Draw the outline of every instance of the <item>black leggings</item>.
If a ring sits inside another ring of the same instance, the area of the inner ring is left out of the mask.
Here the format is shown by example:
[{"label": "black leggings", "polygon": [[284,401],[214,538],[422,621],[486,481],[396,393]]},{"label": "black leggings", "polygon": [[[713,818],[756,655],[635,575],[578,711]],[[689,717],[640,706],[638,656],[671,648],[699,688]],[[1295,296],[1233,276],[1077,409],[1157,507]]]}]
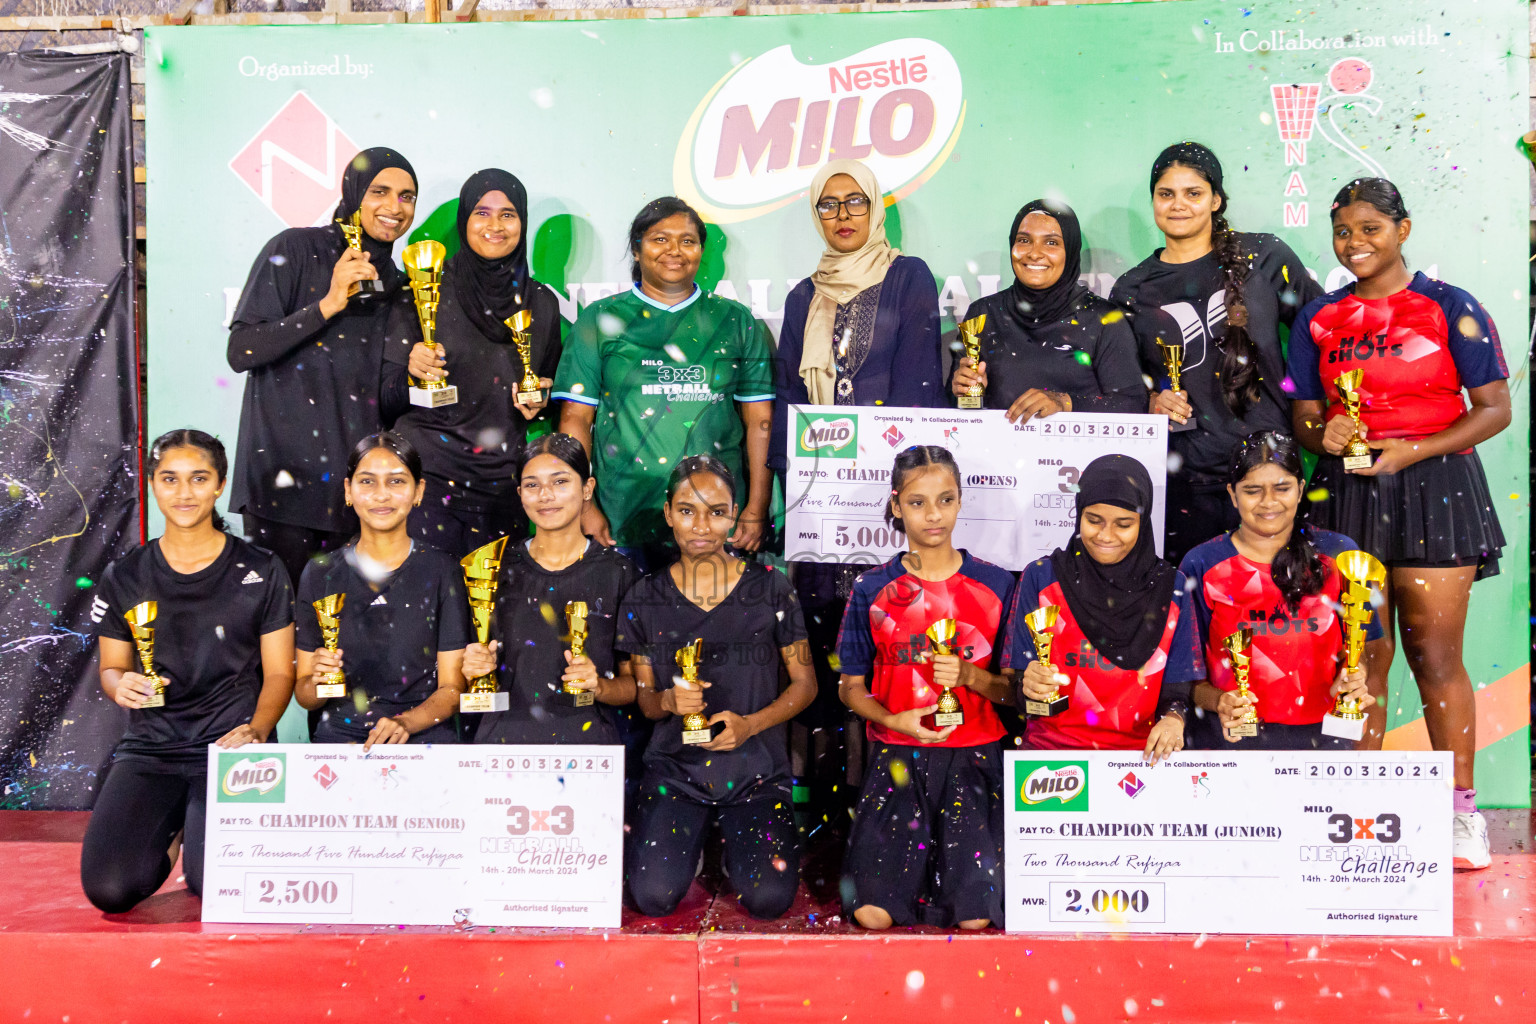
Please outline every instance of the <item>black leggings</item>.
[{"label": "black leggings", "polygon": [[1167,483],[1163,558],[1177,566],[1190,549],[1238,526],[1239,516],[1225,487],[1220,485],[1190,485],[1181,473],[1169,473]]},{"label": "black leggings", "polygon": [[184,874],[188,889],[200,896],[203,879],[207,774],[205,763],[182,764],[145,759],[117,758],[110,764],[90,818],[83,844],[81,866],[82,887],[93,905],[107,913],[124,913],[158,891],[174,867],[167,854],[176,833],[184,831],[182,850]]},{"label": "black leggings", "polygon": [[514,493],[510,503],[493,503],[455,493],[434,477],[427,476],[422,505],[413,511],[408,522],[408,532],[414,539],[459,558],[502,536],[508,536],[511,543],[518,543],[528,535],[528,523],[519,499]]},{"label": "black leggings", "polygon": [[311,557],[321,552],[338,550],[346,545],[354,535],[355,531],[336,532],[317,530],[270,520],[244,513],[243,519],[250,541],[277,556],[287,569],[292,586],[296,592],[304,568]]},{"label": "black leggings", "polygon": [[799,851],[791,797],[786,787],[771,790],[769,795],[736,805],[712,806],[681,796],[675,785],[661,784],[651,777],[642,784],[636,821],[626,859],[630,897],[637,910],[648,916],[661,917],[673,913],[697,874],[703,842],[712,818],[718,818],[722,835],[725,870],[747,912],[757,919],[774,919],[785,913],[793,902],[799,883]]}]

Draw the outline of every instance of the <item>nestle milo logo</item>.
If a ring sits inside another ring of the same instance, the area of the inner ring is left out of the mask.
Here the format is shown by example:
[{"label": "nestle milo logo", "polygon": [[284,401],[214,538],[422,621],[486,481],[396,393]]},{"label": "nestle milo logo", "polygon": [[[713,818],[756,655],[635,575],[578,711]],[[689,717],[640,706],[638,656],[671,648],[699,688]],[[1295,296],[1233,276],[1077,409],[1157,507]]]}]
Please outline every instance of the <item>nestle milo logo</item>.
[{"label": "nestle milo logo", "polygon": [[[1022,811],[1048,810],[1053,811],[1087,811],[1089,807],[1087,787],[1088,775],[1088,763],[1081,761],[1040,763],[1021,761],[1015,765],[1015,809]],[[1059,805],[1050,804],[1059,800]]]},{"label": "nestle milo logo", "polygon": [[857,453],[857,418],[848,416],[832,418],[797,413],[798,451],[799,455],[854,459]]},{"label": "nestle milo logo", "polygon": [[228,753],[220,752],[218,767],[220,780],[217,802],[257,802],[280,803],[285,801],[285,754],[277,753],[258,758],[238,752]]}]

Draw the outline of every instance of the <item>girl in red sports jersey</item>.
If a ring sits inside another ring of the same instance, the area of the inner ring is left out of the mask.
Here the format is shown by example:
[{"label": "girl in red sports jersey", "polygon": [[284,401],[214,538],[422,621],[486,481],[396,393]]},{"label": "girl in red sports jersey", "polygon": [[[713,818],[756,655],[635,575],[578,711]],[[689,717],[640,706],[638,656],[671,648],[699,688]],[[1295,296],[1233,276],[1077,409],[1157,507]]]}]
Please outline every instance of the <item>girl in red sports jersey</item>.
[{"label": "girl in red sports jersey", "polygon": [[[920,923],[973,930],[1002,922],[1002,723],[992,704],[1010,699],[1010,681],[998,672],[1000,627],[1015,585],[1011,573],[954,548],[951,539],[960,508],[961,475],[949,451],[937,446],[913,446],[896,457],[886,521],[907,535],[908,551],[860,575],[854,586],[839,634],[840,695],[845,704],[866,720],[870,750],[864,786],[856,810],[844,863],[844,905],[858,923],[872,930]],[[965,721],[940,728],[933,720],[943,688],[953,688]],[[948,654],[933,654],[928,629],[944,619],[958,623]]]},{"label": "girl in red sports jersey", "polygon": [[[1419,688],[1433,748],[1454,752],[1454,853],[1457,868],[1476,869],[1490,864],[1485,824],[1476,810],[1473,765],[1476,748],[1474,694],[1461,654],[1471,583],[1494,574],[1505,541],[1475,446],[1504,430],[1511,421],[1508,373],[1495,326],[1477,300],[1463,290],[1409,271],[1401,254],[1412,225],[1397,187],[1382,178],[1353,181],[1339,192],[1332,206],[1333,244],[1337,260],[1358,277],[1356,283],[1312,301],[1299,315],[1291,336],[1288,369],[1295,386],[1293,416],[1298,437],[1320,457],[1312,484],[1328,493],[1309,513],[1314,523],[1352,535],[1390,570],[1382,615],[1389,638],[1395,616],[1410,667]],[[1340,455],[1357,430],[1341,401],[1335,378],[1354,368],[1362,371],[1360,432],[1376,456],[1370,468],[1346,470]]]},{"label": "girl in red sports jersey", "polygon": [[[1342,581],[1333,562],[1340,553],[1358,547],[1349,537],[1312,527],[1296,519],[1303,486],[1303,472],[1297,443],[1286,435],[1263,431],[1246,437],[1234,452],[1229,473],[1229,492],[1240,517],[1239,528],[1191,549],[1179,569],[1188,581],[1209,676],[1193,686],[1195,713],[1189,732],[1190,746],[1205,749],[1352,749],[1353,743],[1323,735],[1320,725],[1341,692],[1368,708],[1374,703],[1368,678],[1383,675],[1389,661],[1377,618],[1366,627],[1365,660],[1352,672],[1343,668],[1344,638],[1338,608]],[[1248,696],[1239,696],[1237,678],[1223,641],[1240,628],[1252,629]],[[1238,739],[1230,733],[1251,705],[1259,718],[1258,736]],[[1366,747],[1380,747],[1379,734],[1364,741]]]},{"label": "girl in red sports jersey", "polygon": [[[1068,544],[1025,568],[1010,614],[1002,667],[1016,673],[1021,710],[1027,700],[1047,700],[1057,688],[1069,697],[1068,709],[1056,716],[1030,718],[1024,741],[1029,748],[1141,750],[1149,763],[1183,748],[1191,681],[1206,677],[1190,600],[1182,574],[1156,554],[1151,519],[1154,486],[1144,465],[1127,455],[1107,455],[1094,460],[1081,473],[1076,497],[1077,529]],[[1047,605],[1057,607],[1050,666],[1038,661],[1026,616]]]}]

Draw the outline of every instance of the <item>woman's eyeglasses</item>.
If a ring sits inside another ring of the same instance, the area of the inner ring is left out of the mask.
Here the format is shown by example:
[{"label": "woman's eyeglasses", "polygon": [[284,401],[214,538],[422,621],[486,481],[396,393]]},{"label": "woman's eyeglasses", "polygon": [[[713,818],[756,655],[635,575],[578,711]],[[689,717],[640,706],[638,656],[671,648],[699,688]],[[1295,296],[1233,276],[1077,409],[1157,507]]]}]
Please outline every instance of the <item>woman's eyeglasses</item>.
[{"label": "woman's eyeglasses", "polygon": [[823,199],[815,204],[815,208],[821,220],[832,220],[838,218],[840,208],[846,208],[847,214],[853,218],[867,216],[870,209],[870,200],[862,195],[856,195],[840,201],[830,198]]}]

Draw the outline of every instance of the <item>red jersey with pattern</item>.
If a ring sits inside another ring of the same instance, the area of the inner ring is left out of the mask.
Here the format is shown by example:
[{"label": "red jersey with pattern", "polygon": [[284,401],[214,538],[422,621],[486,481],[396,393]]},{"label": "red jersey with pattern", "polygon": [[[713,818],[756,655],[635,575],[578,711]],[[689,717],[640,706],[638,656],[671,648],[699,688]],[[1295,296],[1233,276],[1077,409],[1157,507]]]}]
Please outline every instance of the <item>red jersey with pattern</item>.
[{"label": "red jersey with pattern", "polygon": [[[1010,615],[1003,667],[1023,671],[1036,657],[1034,642],[1024,618],[1033,610],[1055,604],[1059,609],[1052,633],[1051,663],[1071,683],[1060,691],[1069,697],[1069,708],[1060,715],[1029,719],[1024,745],[1036,749],[1142,750],[1154,723],[1165,673],[1170,667],[1170,652],[1175,646],[1187,649],[1173,661],[1186,667],[1182,672],[1176,666],[1175,673],[1189,676],[1188,666],[1198,663],[1199,655],[1183,580],[1178,578],[1158,648],[1139,670],[1122,669],[1096,650],[1073,616],[1060,583],[1056,581],[1048,558],[1027,567]],[[1027,599],[1036,592],[1036,576],[1049,578],[1032,602]]]},{"label": "red jersey with pattern", "polygon": [[1381,299],[1361,299],[1353,293],[1352,286],[1326,294],[1302,309],[1292,333],[1287,363],[1296,399],[1327,402],[1326,418],[1347,415],[1333,380],[1342,373],[1357,368],[1363,370],[1361,418],[1370,438],[1426,437],[1448,428],[1467,411],[1462,389],[1479,387],[1509,377],[1497,331],[1481,304],[1465,291],[1416,273],[1407,288]]},{"label": "red jersey with pattern", "polygon": [[[846,675],[865,677],[871,694],[888,710],[896,713],[935,704],[943,690],[933,685],[931,665],[921,657],[932,649],[926,631],[936,621],[951,618],[958,622],[953,651],[965,660],[995,672],[1000,661],[999,634],[1014,588],[1012,573],[962,552],[962,565],[956,573],[939,583],[921,579],[906,571],[900,556],[859,576],[845,610],[838,641],[839,671]],[[967,686],[954,689],[966,719],[946,740],[934,746],[963,747],[982,745],[1002,738],[1006,731],[991,702]],[[917,740],[869,722],[866,729],[871,742],[898,745],[919,745]]]},{"label": "red jersey with pattern", "polygon": [[[1341,534],[1314,529],[1308,533],[1327,570],[1321,592],[1302,598],[1295,613],[1290,612],[1273,578],[1271,565],[1250,560],[1238,552],[1228,534],[1191,549],[1180,569],[1194,583],[1193,596],[1210,682],[1223,692],[1237,689],[1237,679],[1222,640],[1244,625],[1253,630],[1249,687],[1257,699],[1257,715],[1263,721],[1291,725],[1318,724],[1333,706],[1329,691],[1342,664],[1343,634],[1336,611],[1342,581],[1334,566],[1334,557],[1358,546]],[[1374,617],[1366,632],[1367,641],[1383,635]]]}]

